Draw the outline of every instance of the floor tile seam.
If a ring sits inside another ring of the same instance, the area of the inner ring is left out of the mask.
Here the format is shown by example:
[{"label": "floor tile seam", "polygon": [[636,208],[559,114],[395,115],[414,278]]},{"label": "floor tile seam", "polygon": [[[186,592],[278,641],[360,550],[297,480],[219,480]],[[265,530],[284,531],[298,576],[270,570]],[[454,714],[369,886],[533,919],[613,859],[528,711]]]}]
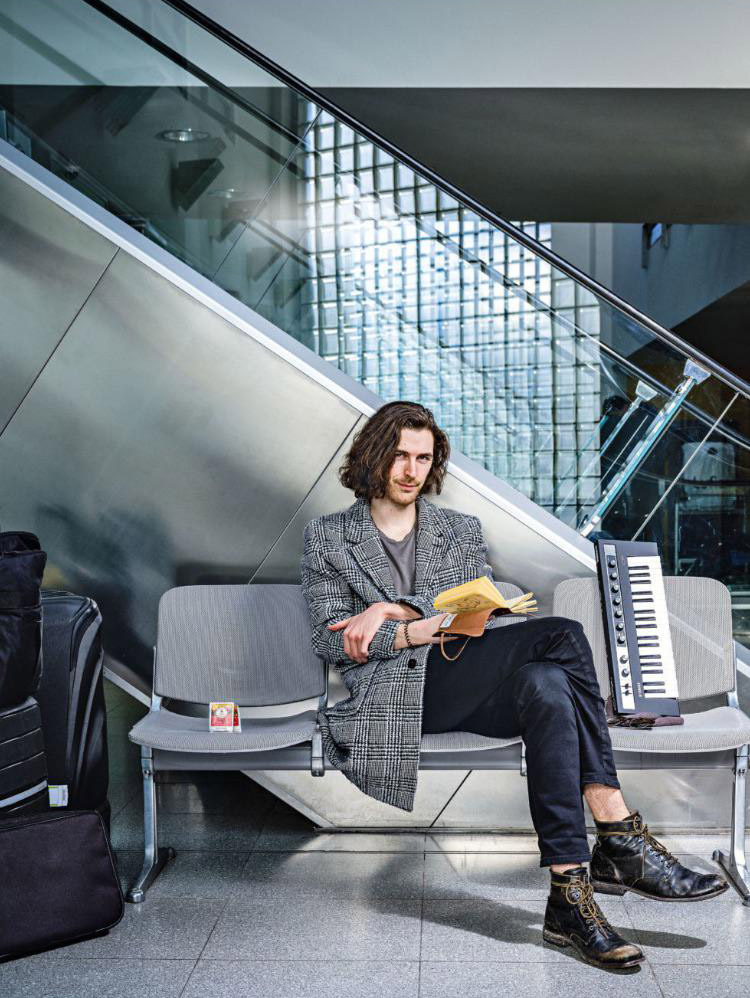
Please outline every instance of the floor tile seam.
[{"label": "floor tile seam", "polygon": [[665,998],[664,992],[655,972],[655,966],[649,958],[645,951],[643,951],[644,955],[644,959],[641,966],[647,966],[651,973],[651,975],[658,989],[661,998]]},{"label": "floor tile seam", "polygon": [[[258,891],[257,885],[251,884],[247,886],[256,892],[254,896],[258,902],[269,901],[288,901],[295,898],[305,901],[420,901],[424,904],[432,904],[434,900],[441,904],[457,900],[453,898],[424,898],[417,894],[309,894],[302,893],[296,888],[290,887],[286,893],[269,891],[265,894]],[[214,894],[163,894],[152,890],[153,900],[161,901],[235,901],[241,898],[242,891],[238,891],[218,896]],[[546,897],[512,897],[498,898],[497,901],[531,901],[541,904],[546,900]]]},{"label": "floor tile seam", "polygon": [[240,870],[235,871],[237,877],[242,876],[244,873],[253,854],[252,847],[247,850],[238,851],[235,855],[244,857],[243,859],[238,861],[238,866],[242,866]]},{"label": "floor tile seam", "polygon": [[424,895],[425,889],[427,851],[425,850],[422,854],[423,865],[422,863],[422,887],[420,903],[420,924],[418,954],[418,964],[417,987],[416,992],[417,998],[421,996],[422,953],[424,924],[424,905],[425,899]]},{"label": "floor tile seam", "polygon": [[[627,920],[629,929],[631,929],[635,935],[638,931],[630,914],[628,907],[625,903],[624,898],[621,901],[621,910],[625,912],[625,916]],[[597,896],[601,899],[602,895],[600,894]]]},{"label": "floor tile seam", "polygon": [[669,998],[665,994],[656,972],[656,966],[651,962],[647,956],[645,957],[644,964],[648,966],[661,998]]},{"label": "floor tile seam", "polygon": [[[248,851],[247,849],[235,848],[225,848],[225,849],[214,847],[210,849],[190,849],[179,846],[174,846],[172,842],[167,842],[163,845],[173,848],[177,856],[187,853],[204,853],[210,855],[222,855],[243,854]],[[125,852],[142,852],[142,849],[134,848],[130,846],[113,844],[112,847],[116,853]]]},{"label": "floor tile seam", "polygon": [[29,957],[37,957],[36,966],[49,965],[54,966],[58,960],[70,961],[74,960],[95,962],[104,961],[110,962],[169,963],[194,963],[197,957],[147,957],[125,956],[109,956],[101,955],[89,956],[72,953],[55,952],[55,955],[43,953],[39,954],[31,953],[17,960],[0,965],[0,974],[4,967],[12,967],[17,963]]},{"label": "floor tile seam", "polygon": [[384,850],[367,850],[355,849],[351,850],[333,849],[321,849],[317,850],[303,849],[253,849],[254,854],[268,854],[273,855],[288,854],[313,855],[323,853],[327,854],[348,855],[404,856],[421,857],[425,860],[427,854],[420,850],[406,851]]},{"label": "floor tile seam", "polygon": [[[212,901],[218,902],[231,900],[232,896],[231,894],[228,899],[225,893],[220,898],[213,894],[159,894],[155,888],[151,887],[148,891],[152,901],[199,901],[203,902]],[[184,959],[190,959],[188,956]]]},{"label": "floor tile seam", "polygon": [[431,856],[539,856],[539,849],[520,850],[514,849],[427,849],[424,855]]},{"label": "floor tile seam", "polygon": [[[526,960],[520,959],[515,961],[495,958],[469,959],[464,960],[458,959],[444,960],[429,958],[422,961],[423,963],[449,966],[458,963],[474,963],[478,964],[489,963],[510,963],[517,962],[517,964],[546,966],[578,968],[582,965],[587,966],[583,961],[579,962],[576,955],[570,955],[559,960]],[[556,953],[560,951],[554,949],[550,951]],[[682,966],[692,966],[690,965],[679,965]]]},{"label": "floor tile seam", "polygon": [[113,810],[110,817],[110,821],[114,821],[132,801],[132,799],[122,804],[117,810]]},{"label": "floor tile seam", "polygon": [[[459,904],[475,904],[479,903],[492,904],[499,900],[507,900],[511,899],[507,896],[502,899],[493,897],[479,896],[464,896],[458,897],[426,897],[425,900],[429,903],[435,903],[444,904],[448,903]],[[524,900],[537,904],[545,902],[549,895],[548,891],[544,889],[542,897],[521,897],[517,895],[512,896],[512,900]],[[604,903],[606,908],[609,905],[617,906],[623,903],[621,899],[613,898],[609,898]]]},{"label": "floor tile seam", "polygon": [[[219,922],[229,903],[229,898],[225,898],[224,901],[216,915],[214,922],[200,951],[196,959],[196,967],[217,928]],[[195,966],[191,973],[191,977],[195,970]]]},{"label": "floor tile seam", "polygon": [[[219,855],[223,856],[232,855],[239,853],[244,853],[246,850],[234,848],[232,849],[220,849],[214,848],[210,850],[190,850],[174,845],[168,841],[165,845],[174,849],[177,857],[188,853],[193,854],[204,854],[214,856]],[[116,854],[137,852],[143,855],[143,848],[139,849],[127,845],[117,844],[114,841],[111,846]]]},{"label": "floor tile seam", "polygon": [[702,968],[709,968],[714,970],[725,968],[737,971],[741,970],[747,972],[750,968],[750,963],[744,964],[724,964],[696,961],[692,963],[684,963],[678,964],[662,962],[649,957],[649,964],[655,972],[659,967],[676,967],[695,970]]},{"label": "floor tile seam", "polygon": [[219,963],[224,965],[228,963],[247,964],[279,964],[292,963],[319,964],[324,967],[333,964],[350,964],[354,965],[369,964],[381,964],[386,963],[391,966],[395,965],[423,963],[428,964],[481,964],[488,963],[500,965],[516,964],[526,966],[560,967],[565,966],[579,966],[578,962],[570,965],[567,961],[575,958],[569,957],[552,960],[500,958],[472,959],[445,961],[441,961],[428,958],[420,961],[413,959],[373,960],[338,957],[334,960],[322,960],[305,956],[256,959],[245,960],[232,957],[200,957],[197,962],[204,965]]},{"label": "floor tile seam", "polygon": [[190,971],[187,976],[185,983],[179,994],[176,998],[180,998],[184,995],[197,968],[199,960],[199,958],[193,959],[193,965]]},{"label": "floor tile seam", "polygon": [[[331,853],[341,856],[345,855],[374,856],[420,856],[420,850],[416,849],[313,849],[309,848],[291,849],[262,849],[253,849],[253,852],[274,854],[285,853],[308,853],[312,855],[319,853]],[[536,856],[538,852],[491,852],[487,851],[475,852],[469,852],[459,849],[449,852],[432,851],[428,849],[424,853],[424,857],[433,856]]]},{"label": "floor tile seam", "polygon": [[750,964],[746,963],[703,962],[699,963],[680,962],[678,961],[673,962],[669,961],[657,961],[659,962],[653,963],[654,967],[676,966],[689,968],[702,967],[723,967],[741,969],[746,969]]},{"label": "floor tile seam", "polygon": [[[216,849],[180,849],[179,855],[184,856],[186,852],[196,856],[212,856],[216,854]],[[139,849],[129,849],[124,846],[113,849],[119,857],[125,853],[130,853],[139,856],[143,856],[143,846]],[[225,856],[245,856],[250,854],[250,849],[225,849],[221,854]]]}]

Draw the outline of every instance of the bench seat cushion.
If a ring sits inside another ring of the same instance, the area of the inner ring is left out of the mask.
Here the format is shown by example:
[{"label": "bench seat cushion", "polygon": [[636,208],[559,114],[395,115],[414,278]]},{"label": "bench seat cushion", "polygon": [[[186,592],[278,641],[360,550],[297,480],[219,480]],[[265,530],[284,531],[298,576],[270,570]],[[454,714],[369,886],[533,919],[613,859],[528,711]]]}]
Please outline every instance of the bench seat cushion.
[{"label": "bench seat cushion", "polygon": [[622,751],[668,753],[710,752],[737,748],[750,742],[750,718],[740,710],[726,705],[699,713],[684,714],[684,725],[656,727],[650,730],[641,730],[616,727],[609,728],[614,749]]},{"label": "bench seat cushion", "polygon": [[171,712],[163,708],[158,711],[152,711],[134,726],[129,734],[130,740],[142,746],[173,751],[200,752],[222,754],[240,752],[272,750],[311,741],[315,726],[317,712],[312,710],[288,717],[266,718],[248,718],[242,720],[242,731],[236,733],[212,732],[208,730],[208,717],[197,718]]},{"label": "bench seat cushion", "polygon": [[504,747],[521,742],[521,737],[509,738],[495,738],[469,732],[453,732],[423,734],[421,740],[421,753],[440,752],[478,751]]}]

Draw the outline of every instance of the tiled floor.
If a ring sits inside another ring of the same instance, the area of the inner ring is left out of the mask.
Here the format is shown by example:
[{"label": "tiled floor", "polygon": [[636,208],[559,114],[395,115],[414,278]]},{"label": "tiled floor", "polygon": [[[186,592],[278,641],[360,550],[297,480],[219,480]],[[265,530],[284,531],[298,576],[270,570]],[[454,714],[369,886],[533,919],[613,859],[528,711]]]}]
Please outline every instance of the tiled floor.
[{"label": "tiled floor", "polygon": [[[734,892],[701,905],[657,904],[627,894],[625,899],[599,898],[613,925],[644,948],[648,962],[631,974],[609,974],[586,965],[570,953],[542,944],[541,927],[549,874],[539,868],[534,839],[525,836],[316,834],[307,821],[241,774],[198,775],[178,774],[158,787],[163,840],[179,851],[141,906],[127,905],[124,920],[106,937],[0,965],[0,994],[4,998],[101,996],[211,998],[298,998],[324,995],[328,998],[481,998],[503,994],[536,997],[574,992],[577,997],[621,995],[674,997],[705,993],[717,998],[750,994],[750,908],[744,908]],[[110,685],[108,692],[112,782],[113,839],[123,883],[129,882],[140,867],[141,825],[138,754],[125,735],[142,710]],[[710,869],[712,848],[727,845],[715,836],[661,837],[694,864]]]}]

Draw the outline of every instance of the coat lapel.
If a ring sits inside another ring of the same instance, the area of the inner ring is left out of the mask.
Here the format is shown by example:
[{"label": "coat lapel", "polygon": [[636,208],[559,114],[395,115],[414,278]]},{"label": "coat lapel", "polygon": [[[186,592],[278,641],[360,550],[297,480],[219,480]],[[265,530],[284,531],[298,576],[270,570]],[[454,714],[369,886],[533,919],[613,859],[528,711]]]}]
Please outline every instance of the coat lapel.
[{"label": "coat lapel", "polygon": [[[346,537],[348,549],[362,571],[386,596],[392,603],[397,600],[390,564],[385,554],[379,535],[370,515],[369,502],[359,498],[347,511],[347,522]],[[449,545],[449,539],[444,535],[437,508],[421,496],[416,499],[418,520],[415,561],[415,595],[427,594],[431,579],[438,569]]]},{"label": "coat lapel", "polygon": [[389,601],[395,602],[396,596],[391,570],[377,531],[370,515],[369,502],[364,499],[358,499],[350,509],[346,534],[350,552],[361,569],[387,597]]},{"label": "coat lapel", "polygon": [[416,544],[416,558],[415,595],[427,595],[432,576],[437,572],[446,551],[449,542],[442,531],[437,508],[421,496],[417,498],[418,525]]}]

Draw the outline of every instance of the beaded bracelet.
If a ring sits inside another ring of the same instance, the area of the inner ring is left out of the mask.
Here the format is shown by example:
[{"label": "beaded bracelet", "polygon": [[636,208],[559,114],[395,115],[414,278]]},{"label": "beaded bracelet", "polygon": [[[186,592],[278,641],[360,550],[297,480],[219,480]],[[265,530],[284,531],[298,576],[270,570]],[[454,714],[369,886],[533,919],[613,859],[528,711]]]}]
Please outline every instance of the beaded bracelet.
[{"label": "beaded bracelet", "polygon": [[411,643],[408,632],[408,628],[411,621],[409,621],[404,624],[404,635],[406,643],[409,648],[414,648],[415,646]]}]

